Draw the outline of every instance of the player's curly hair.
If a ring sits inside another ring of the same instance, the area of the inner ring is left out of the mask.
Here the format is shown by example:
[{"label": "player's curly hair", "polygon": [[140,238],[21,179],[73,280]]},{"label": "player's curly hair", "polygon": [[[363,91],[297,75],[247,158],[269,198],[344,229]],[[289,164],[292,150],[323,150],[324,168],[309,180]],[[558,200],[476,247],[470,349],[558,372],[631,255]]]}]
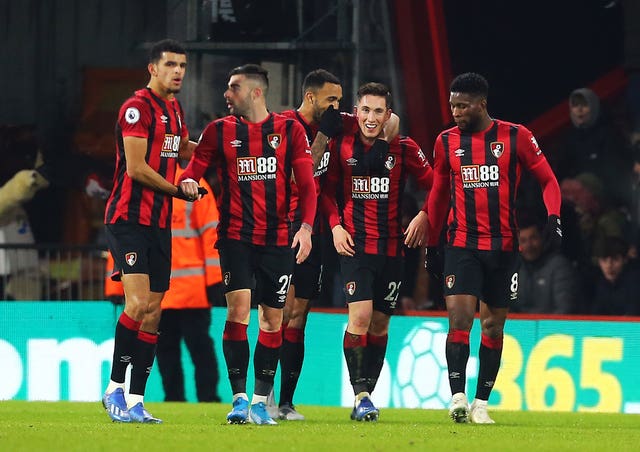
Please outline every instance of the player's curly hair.
[{"label": "player's curly hair", "polygon": [[149,62],[153,64],[158,62],[162,57],[162,52],[169,52],[178,54],[185,55],[186,53],[185,47],[180,43],[172,39],[165,39],[155,43],[151,48],[149,54]]},{"label": "player's curly hair", "polygon": [[486,98],[488,97],[489,85],[486,79],[482,75],[471,72],[467,72],[459,75],[452,80],[450,87],[450,92],[469,94],[474,96],[478,96]]},{"label": "player's curly hair", "polygon": [[359,86],[356,96],[358,103],[364,95],[371,95],[385,97],[386,104],[387,108],[391,108],[392,97],[388,87],[381,83],[373,82],[369,82]]}]

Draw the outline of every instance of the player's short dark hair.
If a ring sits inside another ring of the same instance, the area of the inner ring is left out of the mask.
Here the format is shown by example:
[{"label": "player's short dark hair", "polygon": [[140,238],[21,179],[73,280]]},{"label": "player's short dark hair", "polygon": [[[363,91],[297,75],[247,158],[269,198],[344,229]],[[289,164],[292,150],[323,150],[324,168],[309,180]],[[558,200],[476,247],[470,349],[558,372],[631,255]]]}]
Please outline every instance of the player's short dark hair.
[{"label": "player's short dark hair", "polygon": [[155,43],[151,48],[149,54],[149,62],[154,63],[158,62],[162,57],[162,52],[169,52],[179,54],[186,55],[186,51],[183,45],[177,41],[172,39],[165,39]]},{"label": "player's short dark hair", "polygon": [[341,85],[339,78],[330,72],[324,69],[317,69],[308,73],[305,77],[303,81],[302,88],[302,95],[309,90],[316,91],[322,88],[325,83],[329,83],[339,85]]},{"label": "player's short dark hair", "polygon": [[489,91],[489,85],[486,79],[482,75],[471,72],[467,72],[459,75],[452,80],[450,87],[450,92],[462,93],[487,98]]},{"label": "player's short dark hair", "polygon": [[251,79],[258,82],[262,84],[265,91],[269,85],[268,75],[268,71],[260,65],[254,64],[246,64],[233,68],[229,73],[229,77],[236,75],[245,75],[246,78]]},{"label": "player's short dark hair", "polygon": [[358,102],[366,95],[371,95],[385,97],[386,104],[387,108],[391,108],[391,103],[392,99],[391,94],[388,87],[381,83],[373,82],[369,82],[364,84],[359,87],[356,96]]},{"label": "player's short dark hair", "polygon": [[594,244],[593,253],[596,258],[619,257],[619,256],[626,257],[629,249],[628,243],[623,238],[616,236],[609,236],[600,239]]}]

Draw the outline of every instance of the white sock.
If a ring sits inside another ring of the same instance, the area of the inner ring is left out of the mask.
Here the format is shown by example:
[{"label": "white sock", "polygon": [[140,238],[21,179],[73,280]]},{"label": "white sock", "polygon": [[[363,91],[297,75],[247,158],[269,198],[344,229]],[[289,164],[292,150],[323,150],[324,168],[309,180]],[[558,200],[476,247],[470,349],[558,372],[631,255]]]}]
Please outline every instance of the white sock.
[{"label": "white sock", "polygon": [[125,389],[125,383],[119,383],[115,382],[112,380],[110,380],[105,392],[105,393],[110,394],[118,388]]},{"label": "white sock", "polygon": [[127,398],[127,408],[129,409],[134,406],[138,403],[142,403],[143,405],[143,400],[144,396],[142,395],[133,394],[129,394]]},{"label": "white sock", "polygon": [[252,397],[252,399],[251,404],[254,405],[254,404],[262,402],[263,403],[266,405],[268,396],[263,396],[254,394]]},{"label": "white sock", "polygon": [[370,393],[365,391],[359,393],[355,396],[355,400],[354,405],[357,408],[360,403],[361,400],[365,397],[370,397]]},{"label": "white sock", "polygon": [[233,395],[233,402],[234,402],[239,398],[243,398],[244,400],[248,400],[248,397],[246,393],[237,393]]},{"label": "white sock", "polygon": [[486,400],[482,400],[475,398],[473,402],[473,405],[476,406],[482,406],[486,407],[487,406],[487,402]]}]

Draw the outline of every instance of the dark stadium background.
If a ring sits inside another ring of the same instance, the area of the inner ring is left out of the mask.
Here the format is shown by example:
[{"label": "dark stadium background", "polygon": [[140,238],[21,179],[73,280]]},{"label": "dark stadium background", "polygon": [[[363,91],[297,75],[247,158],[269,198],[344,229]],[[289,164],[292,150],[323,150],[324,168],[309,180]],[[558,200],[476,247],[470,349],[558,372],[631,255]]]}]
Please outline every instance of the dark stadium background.
[{"label": "dark stadium background", "polygon": [[[345,96],[342,107],[349,110],[355,87],[362,81],[377,80],[391,85],[395,97],[394,110],[402,117],[402,130],[415,138],[422,147],[429,150],[438,131],[449,122],[446,90],[452,76],[465,70],[484,73],[491,83],[490,112],[498,117],[527,124],[538,121],[535,131],[544,147],[546,136],[566,121],[566,99],[572,89],[602,81],[605,91],[619,97],[624,81],[622,66],[622,5],[615,1],[593,0],[480,1],[468,0],[304,0],[222,0],[33,0],[22,2],[0,0],[0,34],[3,40],[0,56],[5,63],[0,79],[5,89],[0,117],[3,132],[0,153],[3,169],[19,167],[26,157],[15,148],[26,148],[5,134],[6,126],[20,127],[32,132],[35,141],[64,182],[41,193],[27,206],[37,241],[92,241],[91,226],[83,217],[93,215],[76,200],[88,171],[101,167],[107,175],[112,158],[113,112],[128,93],[146,82],[146,51],[150,42],[166,37],[183,40],[189,50],[189,68],[182,96],[192,136],[196,137],[211,117],[225,113],[222,95],[229,68],[248,62],[270,62],[273,87],[270,97],[271,105],[298,106],[301,77],[309,70],[322,66],[336,73],[343,81]],[[222,7],[232,6],[236,22],[225,21],[221,13],[213,20],[212,6]],[[2,183],[11,174],[2,173]]]}]

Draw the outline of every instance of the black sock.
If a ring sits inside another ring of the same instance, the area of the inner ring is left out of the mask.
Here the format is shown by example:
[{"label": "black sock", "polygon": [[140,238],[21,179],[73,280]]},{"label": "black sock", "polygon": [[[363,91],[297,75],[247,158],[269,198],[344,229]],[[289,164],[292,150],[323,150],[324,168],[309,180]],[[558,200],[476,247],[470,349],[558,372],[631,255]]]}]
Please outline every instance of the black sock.
[{"label": "black sock", "polygon": [[284,340],[280,354],[281,370],[281,380],[280,405],[287,404],[292,404],[293,396],[299,379],[304,357],[304,343],[294,343]]},{"label": "black sock", "polygon": [[255,380],[254,395],[267,396],[273,387],[275,374],[278,362],[282,340],[282,335],[281,331],[273,332],[267,332],[259,329],[258,339],[254,353],[254,364]]},{"label": "black sock", "polygon": [[374,390],[383,366],[387,347],[388,337],[386,334],[382,336],[375,336],[367,333],[366,360],[368,364],[367,375],[367,392],[372,393]]},{"label": "black sock", "polygon": [[235,341],[223,339],[223,352],[228,371],[228,376],[233,394],[242,393],[246,393],[246,388],[247,372],[249,361],[249,345],[248,340]]},{"label": "black sock", "polygon": [[135,350],[140,322],[136,322],[129,317],[123,312],[118,320],[115,331],[114,348],[113,358],[110,379],[115,382],[124,384],[125,380],[126,369],[132,361]]},{"label": "black sock", "polygon": [[488,400],[496,379],[500,365],[502,349],[502,337],[494,339],[482,335],[481,344],[479,350],[479,369],[476,392],[476,398],[483,400]]},{"label": "black sock", "polygon": [[284,331],[282,345],[280,351],[281,377],[281,385],[279,405],[289,404],[293,406],[293,396],[298,382],[304,359],[304,330],[293,328],[285,328]]},{"label": "black sock", "polygon": [[347,366],[349,371],[350,379],[355,395],[368,390],[367,379],[365,374],[366,370],[366,356],[365,352],[366,346],[366,335],[359,335],[345,332],[343,343],[343,348]]},{"label": "black sock", "polygon": [[249,361],[249,346],[246,333],[247,325],[235,322],[226,321],[223,335],[222,348],[228,372],[228,376],[233,394],[242,393],[246,393],[246,388],[247,372]]},{"label": "black sock", "polygon": [[153,365],[157,343],[157,334],[139,331],[136,343],[136,350],[134,356],[132,370],[131,374],[130,393],[138,395],[144,395],[148,378]]},{"label": "black sock", "polygon": [[460,330],[454,330],[448,334],[446,344],[446,356],[448,371],[449,382],[452,394],[461,392],[465,393],[466,379],[466,368],[470,352],[469,343],[469,332]]}]

